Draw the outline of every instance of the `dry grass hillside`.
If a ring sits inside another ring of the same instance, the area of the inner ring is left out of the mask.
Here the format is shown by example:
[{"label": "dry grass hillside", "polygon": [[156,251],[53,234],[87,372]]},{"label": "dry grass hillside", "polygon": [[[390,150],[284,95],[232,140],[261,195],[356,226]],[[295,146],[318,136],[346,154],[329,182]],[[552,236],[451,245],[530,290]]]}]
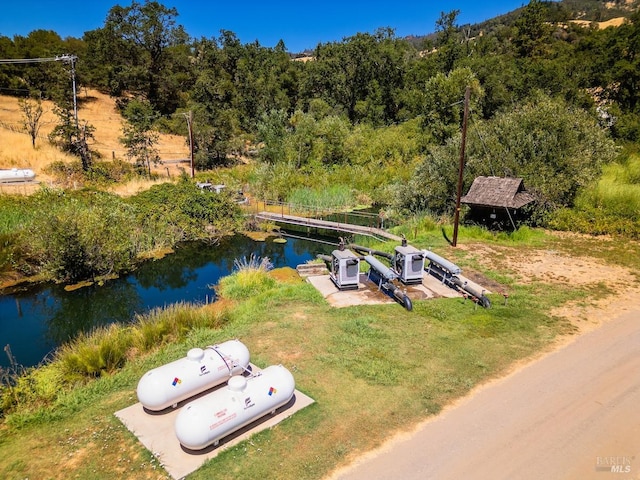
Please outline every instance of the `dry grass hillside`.
[{"label": "dry grass hillside", "polygon": [[610,27],[618,27],[622,25],[627,20],[623,17],[617,17],[619,18],[614,18],[607,21],[601,22],[594,22],[583,20],[571,20],[572,23],[581,24],[579,25],[587,26],[594,25],[598,27],[598,29],[604,29]]},{"label": "dry grass hillside", "polygon": [[[23,127],[23,114],[15,97],[0,96],[0,169],[15,168],[31,168],[36,174],[36,180],[42,183],[53,184],[53,178],[46,173],[46,167],[55,161],[72,162],[78,159],[62,152],[49,144],[47,137],[58,119],[53,113],[53,104],[47,101],[43,102],[44,113],[42,119],[42,126],[34,149],[31,144],[31,139]],[[114,158],[125,159],[125,150],[118,140],[122,133],[122,120],[115,107],[115,100],[95,90],[86,90],[79,93],[79,119],[95,127],[94,138],[89,147],[100,154],[105,161]],[[189,158],[189,149],[184,137],[172,135],[161,135],[157,147],[163,163],[155,167],[156,172],[165,177],[178,175],[181,169],[188,169],[188,163],[179,161]],[[147,187],[150,182],[142,181],[120,187],[120,194],[133,193]],[[22,193],[34,190],[23,185],[8,186],[0,183],[0,191]]]}]

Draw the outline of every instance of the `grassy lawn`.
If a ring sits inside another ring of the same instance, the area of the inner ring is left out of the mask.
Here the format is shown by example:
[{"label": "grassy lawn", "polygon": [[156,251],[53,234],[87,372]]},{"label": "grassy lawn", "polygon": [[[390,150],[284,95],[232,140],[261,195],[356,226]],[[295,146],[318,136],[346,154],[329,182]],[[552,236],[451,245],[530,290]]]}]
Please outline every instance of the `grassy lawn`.
[{"label": "grassy lawn", "polygon": [[[567,284],[550,287],[541,282],[517,283],[514,271],[485,269],[475,258],[472,250],[446,250],[436,234],[431,237],[418,236],[415,245],[424,248],[439,246],[442,254],[500,284],[510,291],[508,302],[499,294],[489,295],[494,306],[486,310],[460,298],[416,301],[411,313],[396,304],[332,309],[310,284],[295,279],[279,283],[261,294],[233,304],[227,321],[220,329],[197,328],[189,333],[185,342],[175,343],[128,362],[123,369],[63,395],[54,408],[10,415],[0,430],[0,477],[7,479],[56,479],[169,478],[158,462],[112,414],[136,402],[135,386],[146,370],[183,356],[188,349],[238,337],[250,349],[252,362],[261,367],[281,363],[293,373],[297,388],[316,402],[274,427],[226,450],[187,478],[191,479],[230,478],[318,479],[395,435],[438,413],[446,405],[469,392],[474,386],[503,374],[512,364],[547,347],[559,335],[573,331],[570,322],[547,314],[552,308],[584,296],[584,286]],[[610,241],[598,251],[593,241],[578,238],[576,247],[541,234],[531,241],[509,246],[495,240],[491,247],[509,255],[525,256],[535,249],[563,248],[575,254],[589,253],[618,261],[637,263],[639,245]],[[483,246],[487,241],[473,240]]]}]

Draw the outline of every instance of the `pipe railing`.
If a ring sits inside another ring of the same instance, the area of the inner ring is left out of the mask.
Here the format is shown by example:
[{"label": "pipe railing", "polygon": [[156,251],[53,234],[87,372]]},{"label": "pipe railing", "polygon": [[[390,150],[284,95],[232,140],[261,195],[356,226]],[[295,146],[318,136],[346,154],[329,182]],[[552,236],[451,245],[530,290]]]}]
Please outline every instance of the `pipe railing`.
[{"label": "pipe railing", "polygon": [[258,200],[255,204],[255,213],[259,213],[261,210],[282,215],[293,215],[302,216],[314,219],[333,220],[327,217],[333,217],[335,221],[363,226],[378,228],[387,228],[393,225],[391,221],[387,218],[375,213],[352,211],[344,211],[344,205],[318,207],[318,206],[291,203],[271,200]]}]

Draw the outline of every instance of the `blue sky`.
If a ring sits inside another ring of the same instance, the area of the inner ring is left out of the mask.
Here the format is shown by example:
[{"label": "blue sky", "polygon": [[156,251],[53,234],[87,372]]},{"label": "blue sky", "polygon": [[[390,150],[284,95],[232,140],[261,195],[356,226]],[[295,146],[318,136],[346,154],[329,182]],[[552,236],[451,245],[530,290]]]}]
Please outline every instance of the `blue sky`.
[{"label": "blue sky", "polygon": [[[243,44],[257,40],[264,46],[273,48],[281,38],[290,52],[297,52],[314,47],[321,42],[339,41],[357,33],[372,33],[380,27],[392,27],[400,38],[409,35],[423,35],[435,31],[435,23],[441,13],[460,9],[459,24],[479,22],[513,10],[526,4],[529,0],[449,0],[433,1],[323,0],[312,2],[277,1],[159,0],[164,6],[177,8],[178,12],[177,23],[183,25],[191,37],[218,37],[221,29],[233,31]],[[54,30],[63,37],[71,36],[80,38],[85,31],[102,27],[109,10],[115,5],[129,6],[132,1],[74,0],[41,1],[35,0],[5,1],[0,10],[0,35],[12,38],[16,35],[25,35],[36,29]]]}]

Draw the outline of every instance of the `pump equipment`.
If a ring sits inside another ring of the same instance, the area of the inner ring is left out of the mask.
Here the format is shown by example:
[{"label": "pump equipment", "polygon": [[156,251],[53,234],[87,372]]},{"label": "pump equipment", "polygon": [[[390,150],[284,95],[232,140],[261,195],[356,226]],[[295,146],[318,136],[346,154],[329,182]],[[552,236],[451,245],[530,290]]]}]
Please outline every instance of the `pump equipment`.
[{"label": "pump equipment", "polygon": [[339,290],[349,290],[358,288],[359,276],[359,268],[360,258],[348,249],[337,249],[332,252],[330,278]]},{"label": "pump equipment", "polygon": [[398,275],[399,280],[406,285],[421,284],[423,280],[423,276],[425,260],[425,252],[410,245],[404,245],[405,241],[402,246],[395,247],[395,255],[392,264],[392,268]]}]

